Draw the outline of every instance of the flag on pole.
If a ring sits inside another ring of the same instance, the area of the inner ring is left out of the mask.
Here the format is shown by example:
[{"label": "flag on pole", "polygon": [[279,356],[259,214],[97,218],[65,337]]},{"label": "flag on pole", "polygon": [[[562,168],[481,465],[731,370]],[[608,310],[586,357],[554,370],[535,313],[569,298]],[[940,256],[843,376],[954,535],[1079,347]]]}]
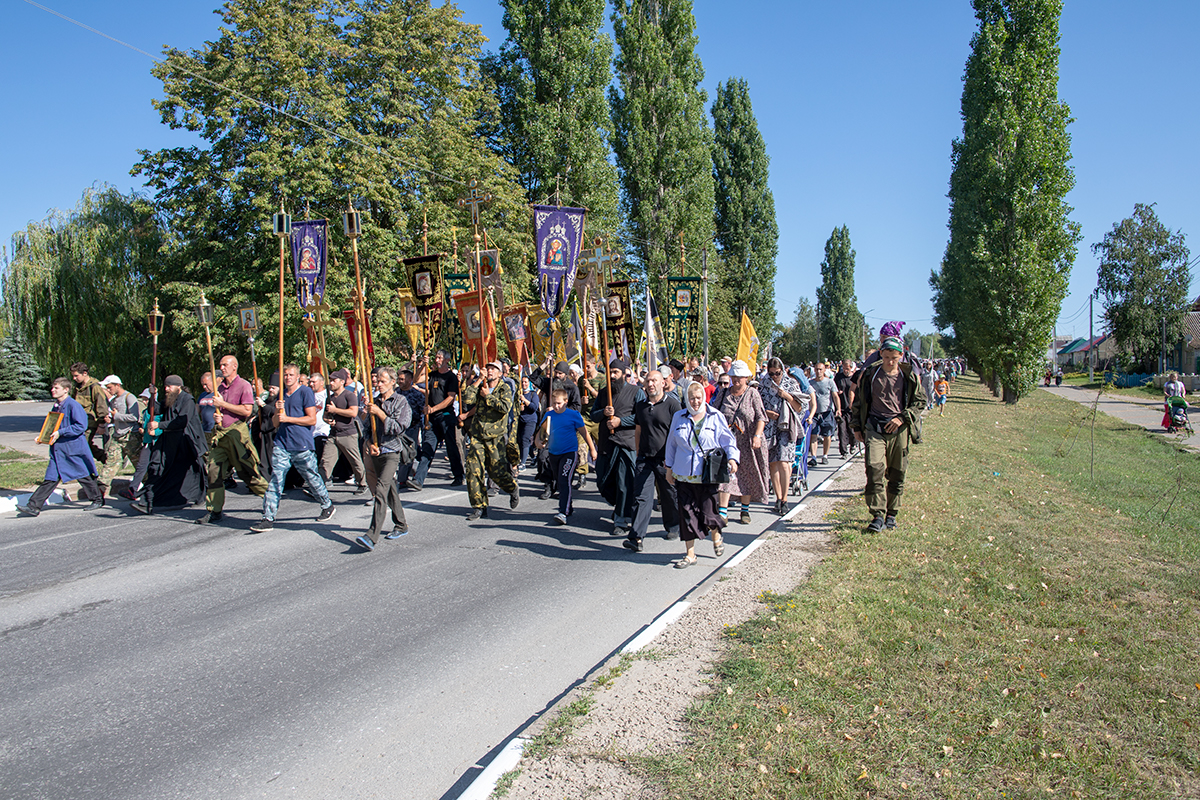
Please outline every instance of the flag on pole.
[{"label": "flag on pole", "polygon": [[759,341],[751,321],[744,309],[741,318],[741,323],[737,355],[737,359],[745,362],[753,374],[757,372],[757,365],[759,345]]},{"label": "flag on pole", "polygon": [[669,359],[666,348],[666,343],[654,297],[647,285],[646,294],[646,312],[645,327],[646,349],[646,362],[648,370],[654,370],[667,363]]}]

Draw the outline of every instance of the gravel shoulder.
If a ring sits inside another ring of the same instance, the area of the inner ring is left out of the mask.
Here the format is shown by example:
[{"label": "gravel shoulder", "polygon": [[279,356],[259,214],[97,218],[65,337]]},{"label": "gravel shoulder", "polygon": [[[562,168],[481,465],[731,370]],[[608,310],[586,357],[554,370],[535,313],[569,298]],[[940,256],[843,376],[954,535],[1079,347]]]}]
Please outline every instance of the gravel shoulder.
[{"label": "gravel shoulder", "polygon": [[[542,759],[522,758],[519,773],[504,796],[516,800],[595,800],[661,797],[661,790],[628,765],[631,758],[662,755],[681,749],[689,735],[685,715],[691,703],[709,691],[710,666],[722,656],[724,627],[741,623],[765,609],[759,599],[764,592],[782,593],[792,590],[834,546],[826,516],[838,503],[861,494],[864,479],[860,459],[835,476],[822,493],[804,498],[805,508],[790,521],[780,521],[762,534],[762,545],[734,568],[722,570],[691,599],[692,605],[648,646],[615,679],[598,687],[593,680],[571,693],[532,727],[528,735],[535,735],[571,703],[590,692],[594,704],[564,744]],[[698,556],[711,555],[710,542],[697,543]],[[603,674],[621,661],[619,655],[598,671]]]}]

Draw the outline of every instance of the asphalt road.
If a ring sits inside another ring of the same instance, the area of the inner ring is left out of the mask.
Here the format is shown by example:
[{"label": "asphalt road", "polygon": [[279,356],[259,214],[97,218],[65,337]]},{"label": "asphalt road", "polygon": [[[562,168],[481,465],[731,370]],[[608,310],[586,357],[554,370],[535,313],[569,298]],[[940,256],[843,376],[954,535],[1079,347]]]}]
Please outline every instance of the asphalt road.
[{"label": "asphalt road", "polygon": [[[50,507],[35,519],[0,518],[0,659],[6,684],[0,700],[0,798],[371,798],[455,798],[477,771],[478,763],[719,565],[706,542],[700,544],[701,564],[685,571],[669,568],[681,552],[680,543],[648,538],[646,552],[633,557],[600,519],[609,513],[589,482],[568,528],[549,525],[557,501],[538,501],[535,481],[524,476],[522,507],[510,513],[505,495],[495,498],[492,519],[466,523],[466,492],[448,487],[444,463],[434,465],[426,491],[405,495],[410,534],[366,554],[351,542],[367,526],[369,505],[343,485],[335,488],[336,517],[316,524],[317,505],[294,490],[284,498],[274,532],[250,534],[262,505],[241,488],[229,497],[225,525],[195,526],[198,509],[132,517],[126,502],[89,515],[77,504]],[[724,561],[775,519],[763,509],[749,526],[731,525]]]}]

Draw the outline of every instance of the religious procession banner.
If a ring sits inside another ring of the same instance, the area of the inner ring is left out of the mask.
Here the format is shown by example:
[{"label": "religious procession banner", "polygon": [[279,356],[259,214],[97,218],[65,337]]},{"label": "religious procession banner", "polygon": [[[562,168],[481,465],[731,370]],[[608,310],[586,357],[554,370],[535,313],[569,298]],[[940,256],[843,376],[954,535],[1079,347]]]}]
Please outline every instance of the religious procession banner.
[{"label": "religious procession banner", "polygon": [[474,283],[471,275],[466,273],[446,273],[443,277],[446,296],[446,300],[453,309],[453,297],[458,294],[474,290]]},{"label": "religious procession banner", "polygon": [[527,305],[522,303],[504,308],[502,315],[502,322],[509,353],[516,362],[527,367],[531,365],[529,361],[532,349],[532,343]]},{"label": "religious procession banner", "polygon": [[436,347],[437,338],[442,326],[443,318],[443,307],[440,302],[429,306],[418,307],[424,339],[424,349],[427,354],[433,353]]},{"label": "religious procession banner", "polygon": [[603,308],[607,330],[611,332],[631,331],[633,326],[629,295],[630,290],[629,281],[616,281],[608,284],[607,291]]},{"label": "religious procession banner", "polygon": [[583,237],[586,209],[578,208],[534,205],[533,209],[538,272],[537,283],[541,305],[550,316],[557,317],[565,306],[576,277],[576,266]]},{"label": "religious procession banner", "polygon": [[559,333],[557,321],[546,313],[545,309],[539,307],[529,308],[529,328],[533,335],[534,349],[534,361],[539,364],[543,363],[553,354],[553,361],[565,360],[565,348],[562,337]]},{"label": "religious procession banner", "polygon": [[402,259],[409,281],[409,287],[413,294],[415,302],[419,308],[425,308],[442,302],[442,286],[443,282],[440,261],[443,254],[433,254]]},{"label": "religious procession banner", "polygon": [[423,348],[425,340],[420,312],[411,289],[402,287],[398,292],[401,305],[401,316],[411,345],[414,351]]},{"label": "religious procession banner", "polygon": [[697,352],[702,291],[702,278],[687,276],[685,277],[668,277],[668,300],[666,305],[667,327],[667,346],[672,355],[681,358]]},{"label": "religious procession banner", "polygon": [[324,298],[327,269],[328,247],[328,221],[323,219],[309,221],[293,222],[291,230],[291,246],[294,270],[297,286],[297,301],[302,308],[311,304],[314,299]]},{"label": "religious procession banner", "polygon": [[478,268],[482,281],[484,294],[489,297],[493,308],[504,308],[505,302],[502,280],[502,274],[498,248],[479,251]]},{"label": "religious procession banner", "polygon": [[[358,330],[357,312],[353,309],[347,309],[342,312],[348,328],[353,360],[356,365],[364,362],[361,355],[364,343],[366,356],[365,363],[370,364],[374,363],[373,343],[371,337],[369,318],[364,321],[363,331]],[[357,376],[364,379],[370,376]]]},{"label": "religious procession banner", "polygon": [[460,327],[463,333],[464,347],[474,353],[475,363],[481,365],[496,360],[498,356],[498,345],[490,309],[485,297],[481,308],[479,294],[474,291],[455,295],[452,300],[457,311]]},{"label": "religious procession banner", "polygon": [[639,355],[645,352],[647,369],[654,370],[667,363],[669,358],[656,303],[648,285],[646,291],[646,306],[644,332],[645,342],[645,351],[639,351]]},{"label": "religious procession banner", "polygon": [[746,312],[742,310],[741,323],[737,355],[737,359],[745,362],[753,374],[757,374],[757,362],[759,346],[759,341],[752,323]]}]

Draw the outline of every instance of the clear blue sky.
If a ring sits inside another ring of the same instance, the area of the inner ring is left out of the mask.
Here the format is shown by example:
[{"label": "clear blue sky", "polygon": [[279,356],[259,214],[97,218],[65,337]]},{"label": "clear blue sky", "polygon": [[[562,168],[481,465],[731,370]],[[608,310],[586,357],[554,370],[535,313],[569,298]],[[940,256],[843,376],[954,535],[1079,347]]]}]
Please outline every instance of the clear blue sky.
[{"label": "clear blue sky", "polygon": [[[950,142],[961,130],[959,111],[962,72],[975,23],[968,0],[803,2],[696,0],[698,44],[710,100],[718,83],[734,76],[746,78],[769,154],[780,236],[776,297],[780,321],[789,322],[801,295],[814,299],[825,241],[835,226],[848,225],[856,254],[858,304],[875,327],[887,319],[903,319],[924,332],[930,329],[929,271],[939,263],[945,246]],[[1060,97],[1072,107],[1073,164],[1078,185],[1068,198],[1084,234],[1059,322],[1059,335],[1087,335],[1087,295],[1095,286],[1096,259],[1090,249],[1114,223],[1131,214],[1135,202],[1156,203],[1158,216],[1169,228],[1200,236],[1200,167],[1195,156],[1200,66],[1200,3],[1177,0],[1068,0],[1061,23]],[[128,173],[138,150],[191,143],[189,136],[162,127],[150,103],[162,89],[149,73],[150,60],[20,0],[2,0],[7,40],[0,52],[0,77],[5,88],[0,144],[6,157],[0,224],[3,239],[54,208],[71,208],[89,184],[110,183],[125,191],[140,187]],[[214,0],[96,2],[92,0],[44,0],[42,4],[157,55],[164,44],[191,49],[218,35]],[[481,25],[495,50],[503,40],[500,5],[492,0],[461,0],[465,20]],[[1200,237],[1188,242],[1200,256]]]}]

